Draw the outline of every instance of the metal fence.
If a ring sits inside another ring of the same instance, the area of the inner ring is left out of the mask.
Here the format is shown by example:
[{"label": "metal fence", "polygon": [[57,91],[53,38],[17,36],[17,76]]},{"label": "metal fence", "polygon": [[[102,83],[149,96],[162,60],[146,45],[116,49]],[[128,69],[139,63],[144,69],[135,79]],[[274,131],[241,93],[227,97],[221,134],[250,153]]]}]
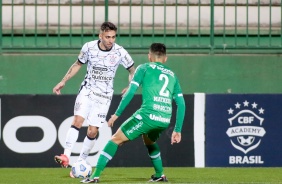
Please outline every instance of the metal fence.
[{"label": "metal fence", "polygon": [[107,21],[113,21],[119,28],[116,41],[121,45],[130,50],[140,52],[147,49],[151,42],[164,42],[172,53],[193,53],[197,52],[214,53],[232,53],[236,52],[245,53],[282,53],[282,26],[281,22],[282,18],[282,5],[281,0],[151,0],[108,0],[104,1],[98,0],[0,0],[0,52],[37,51],[41,51],[76,50],[81,48],[82,44],[93,39],[98,39],[99,27],[102,22]]}]

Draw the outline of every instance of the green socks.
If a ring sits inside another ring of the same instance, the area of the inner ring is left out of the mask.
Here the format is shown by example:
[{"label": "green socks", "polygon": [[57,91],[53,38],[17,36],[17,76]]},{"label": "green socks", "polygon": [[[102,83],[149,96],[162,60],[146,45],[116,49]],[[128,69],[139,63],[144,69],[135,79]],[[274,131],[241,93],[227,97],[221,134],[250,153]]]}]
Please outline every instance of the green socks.
[{"label": "green socks", "polygon": [[98,162],[95,169],[90,178],[92,179],[95,178],[99,177],[106,166],[109,160],[111,160],[114,156],[119,146],[110,140],[107,144],[104,149],[101,153],[99,157]]},{"label": "green socks", "polygon": [[153,165],[156,173],[155,172],[155,177],[161,177],[163,173],[163,169],[162,160],[160,154],[160,150],[158,144],[154,143],[153,145],[146,145],[146,147],[147,147],[150,158]]},{"label": "green socks", "polygon": [[[95,169],[90,178],[92,178],[91,179],[100,177],[100,176],[102,172],[106,166],[109,160],[111,160],[114,156],[115,155],[118,148],[118,145],[113,142],[110,140],[107,144],[104,149],[101,153],[99,157],[98,162]],[[150,158],[155,170],[155,177],[161,177],[163,173],[162,159],[161,159],[159,146],[155,143],[152,145],[146,145]]]}]

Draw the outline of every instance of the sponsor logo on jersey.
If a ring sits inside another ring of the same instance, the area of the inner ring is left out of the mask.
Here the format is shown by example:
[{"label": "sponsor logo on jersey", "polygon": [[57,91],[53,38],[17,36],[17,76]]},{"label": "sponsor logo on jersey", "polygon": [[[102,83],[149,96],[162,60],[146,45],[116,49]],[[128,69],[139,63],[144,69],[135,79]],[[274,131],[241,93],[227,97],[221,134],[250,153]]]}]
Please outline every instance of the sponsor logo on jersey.
[{"label": "sponsor logo on jersey", "polygon": [[96,79],[94,80],[103,81],[110,81],[114,78],[113,77],[105,76],[107,75],[103,74],[109,70],[107,68],[99,67],[93,67],[92,74],[92,78]]},{"label": "sponsor logo on jersey", "polygon": [[129,130],[126,131],[126,132],[128,135],[132,133],[143,125],[143,122],[142,121],[140,122],[134,126]]},{"label": "sponsor logo on jersey", "polygon": [[260,145],[261,141],[264,136],[266,132],[263,126],[264,120],[263,116],[265,110],[261,107],[255,102],[250,103],[250,102],[246,100],[241,103],[237,102],[234,107],[230,107],[227,111],[230,116],[231,116],[228,120],[230,126],[227,130],[226,133],[230,139],[231,145],[236,149],[244,153],[246,156],[229,156],[229,164],[253,164],[251,163],[259,164],[263,163],[261,156],[253,156],[255,155],[249,156],[245,154],[247,154],[258,147]]},{"label": "sponsor logo on jersey", "polygon": [[150,64],[150,68],[151,66],[154,70],[155,68],[162,71],[162,73],[168,74],[172,76],[173,77],[174,77],[174,73],[170,70],[161,66],[156,65],[152,64]]},{"label": "sponsor logo on jersey", "polygon": [[158,121],[166,123],[169,123],[170,122],[170,118],[166,118],[159,116],[153,115],[155,114],[150,114],[149,117],[151,120]]},{"label": "sponsor logo on jersey", "polygon": [[171,107],[167,106],[165,106],[157,104],[153,104],[153,109],[158,111],[162,111],[163,112],[168,113],[172,111]]}]

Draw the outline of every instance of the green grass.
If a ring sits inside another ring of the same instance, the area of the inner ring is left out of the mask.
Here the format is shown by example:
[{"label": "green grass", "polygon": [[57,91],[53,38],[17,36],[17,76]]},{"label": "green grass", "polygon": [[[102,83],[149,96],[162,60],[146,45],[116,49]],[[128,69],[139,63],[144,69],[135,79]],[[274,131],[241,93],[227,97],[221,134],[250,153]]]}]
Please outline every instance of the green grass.
[{"label": "green grass", "polygon": [[[282,168],[206,168],[176,167],[165,168],[165,173],[170,183],[186,183],[209,184],[229,184],[275,184],[282,183]],[[73,179],[69,177],[69,169],[55,168],[0,168],[0,184],[46,184],[79,184],[81,179]],[[141,167],[137,168],[129,167],[121,167],[117,168],[109,167],[104,170],[100,179],[100,183],[146,183],[153,172],[153,168]]]}]

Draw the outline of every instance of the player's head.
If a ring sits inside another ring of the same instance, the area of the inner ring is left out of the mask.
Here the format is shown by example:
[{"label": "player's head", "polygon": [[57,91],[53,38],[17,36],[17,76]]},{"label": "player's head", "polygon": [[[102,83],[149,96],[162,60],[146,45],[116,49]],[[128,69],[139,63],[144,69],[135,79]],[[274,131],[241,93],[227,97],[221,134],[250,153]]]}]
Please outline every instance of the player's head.
[{"label": "player's head", "polygon": [[149,51],[148,57],[149,61],[154,62],[162,62],[162,63],[166,62],[167,58],[166,53],[166,46],[164,44],[160,43],[155,43],[151,44]]},{"label": "player's head", "polygon": [[106,50],[110,50],[115,42],[116,36],[117,28],[113,23],[109,22],[104,22],[101,26],[99,36],[100,41],[101,41],[99,45],[101,49]]}]

